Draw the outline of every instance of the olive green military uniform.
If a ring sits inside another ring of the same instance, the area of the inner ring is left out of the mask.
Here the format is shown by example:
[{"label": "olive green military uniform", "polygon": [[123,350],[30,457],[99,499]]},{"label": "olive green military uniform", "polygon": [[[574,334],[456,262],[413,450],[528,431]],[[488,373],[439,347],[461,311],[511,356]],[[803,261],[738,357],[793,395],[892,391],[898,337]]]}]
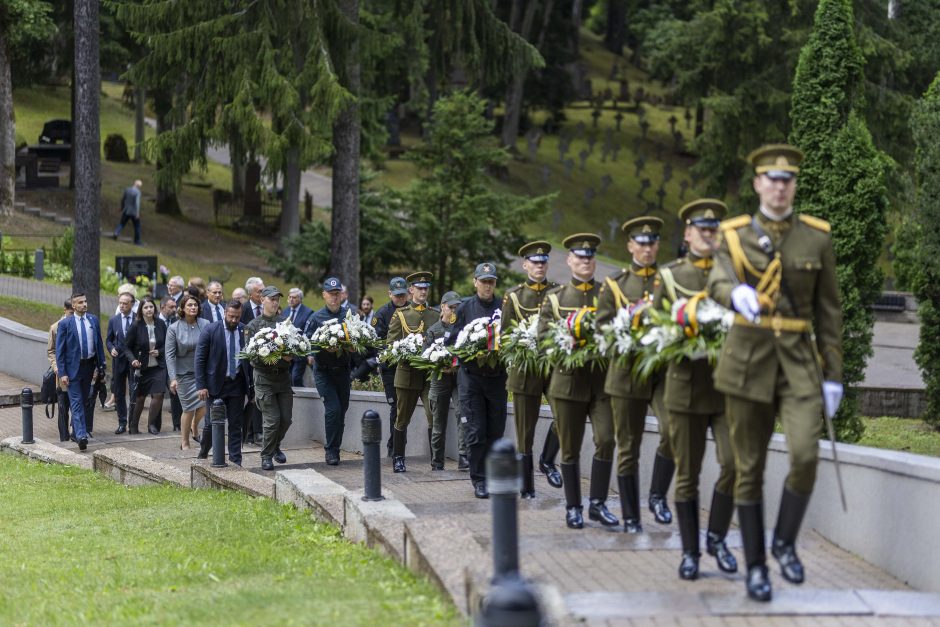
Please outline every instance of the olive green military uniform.
[{"label": "olive green military uniform", "polygon": [[[842,317],[835,259],[828,222],[805,215],[791,215],[774,221],[759,211],[754,217],[746,215],[724,221],[721,226],[722,241],[718,255],[728,263],[716,264],[708,278],[709,295],[724,306],[732,307],[732,290],[741,283],[754,287],[763,310],[754,323],[738,314],[721,351],[715,373],[715,388],[724,393],[737,474],[735,494],[749,568],[763,569],[766,588],[765,600],[769,599],[763,544],[762,485],[768,444],[774,429],[775,418],[779,416],[786,438],[790,463],[774,537],[774,551],[788,580],[802,582],[802,570],[793,547],[815,480],[823,418],[820,374],[824,381],[842,381]],[[760,148],[749,157],[757,173],[772,179],[795,175],[803,155],[793,147],[778,145]],[[758,241],[764,234],[773,245],[770,256]],[[794,579],[790,568],[795,559],[800,571]]]},{"label": "olive green military uniform", "polygon": [[[435,469],[444,469],[444,454],[447,428],[450,417],[451,402],[454,393],[457,389],[457,373],[456,368],[453,372],[443,373],[439,380],[431,377],[428,398],[432,420],[431,449],[431,466]],[[456,316],[452,316],[450,320],[439,320],[431,326],[425,336],[425,349],[438,339],[447,338],[452,328]],[[458,455],[466,455],[465,434],[464,424],[457,419],[457,429]]]},{"label": "olive green military uniform", "polygon": [[[272,457],[280,448],[281,443],[292,422],[292,414],[293,394],[290,377],[291,363],[281,360],[271,367],[253,359],[252,363],[255,392],[255,403],[262,415],[263,443],[261,453],[262,459]],[[245,328],[245,336],[248,341],[261,329],[272,328],[287,318],[280,315],[270,317],[263,314],[247,324]]]}]

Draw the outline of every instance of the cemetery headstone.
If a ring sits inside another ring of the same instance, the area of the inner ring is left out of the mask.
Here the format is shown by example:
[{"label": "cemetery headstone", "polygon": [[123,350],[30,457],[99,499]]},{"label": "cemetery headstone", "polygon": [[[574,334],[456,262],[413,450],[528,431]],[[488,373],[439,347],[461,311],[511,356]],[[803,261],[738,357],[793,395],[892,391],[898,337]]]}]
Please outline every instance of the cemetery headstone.
[{"label": "cemetery headstone", "polygon": [[597,129],[598,123],[598,119],[602,116],[601,109],[596,109],[591,113],[592,121],[592,127]]},{"label": "cemetery headstone", "polygon": [[693,117],[691,112],[688,106],[685,110],[684,118],[686,122],[686,128],[687,130],[691,129],[691,124]]},{"label": "cemetery headstone", "polygon": [[673,173],[673,169],[672,164],[667,162],[663,168],[663,182],[665,183],[671,180]]},{"label": "cemetery headstone", "polygon": [[634,177],[639,177],[643,171],[645,166],[646,160],[642,154],[634,161],[635,169]]},{"label": "cemetery headstone", "polygon": [[587,141],[589,154],[593,154],[593,151],[597,141],[597,137],[595,133],[590,133],[588,136]]},{"label": "cemetery headstone", "polygon": [[659,200],[659,204],[658,205],[659,209],[663,209],[664,205],[664,199],[667,194],[664,184],[661,184],[656,193]]},{"label": "cemetery headstone", "polygon": [[586,161],[590,153],[586,149],[582,149],[578,156],[580,160],[580,169],[583,173],[585,171],[585,167]]},{"label": "cemetery headstone", "polygon": [[681,154],[684,150],[684,137],[682,132],[677,130],[673,133],[674,145],[674,151]]}]

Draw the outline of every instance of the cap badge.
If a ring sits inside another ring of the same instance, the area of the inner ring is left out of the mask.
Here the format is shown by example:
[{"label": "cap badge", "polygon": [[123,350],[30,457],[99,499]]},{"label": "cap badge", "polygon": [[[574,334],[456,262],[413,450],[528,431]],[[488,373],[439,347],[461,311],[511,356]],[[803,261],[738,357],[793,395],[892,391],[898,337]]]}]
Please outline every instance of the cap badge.
[{"label": "cap badge", "polygon": [[653,231],[652,230],[649,224],[645,224],[643,227],[642,232],[645,233],[650,233]]},{"label": "cap badge", "polygon": [[789,165],[788,161],[786,157],[781,155],[782,156],[778,156],[775,162],[775,165],[780,166],[785,166]]},{"label": "cap badge", "polygon": [[704,217],[707,218],[711,218],[709,219],[715,218],[715,215],[712,209],[708,208],[705,212]]}]

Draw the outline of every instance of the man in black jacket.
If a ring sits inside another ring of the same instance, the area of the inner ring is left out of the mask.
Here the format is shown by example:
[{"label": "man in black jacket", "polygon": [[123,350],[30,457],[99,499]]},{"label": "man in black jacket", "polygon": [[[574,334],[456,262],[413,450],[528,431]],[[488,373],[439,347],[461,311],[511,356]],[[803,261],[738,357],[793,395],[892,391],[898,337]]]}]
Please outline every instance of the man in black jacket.
[{"label": "man in black jacket", "polygon": [[126,432],[128,416],[127,397],[127,389],[130,378],[131,368],[124,352],[126,335],[133,322],[132,308],[135,299],[130,293],[122,293],[118,300],[119,312],[109,320],[106,341],[106,348],[112,359],[112,390],[119,424],[115,434],[122,434]]}]

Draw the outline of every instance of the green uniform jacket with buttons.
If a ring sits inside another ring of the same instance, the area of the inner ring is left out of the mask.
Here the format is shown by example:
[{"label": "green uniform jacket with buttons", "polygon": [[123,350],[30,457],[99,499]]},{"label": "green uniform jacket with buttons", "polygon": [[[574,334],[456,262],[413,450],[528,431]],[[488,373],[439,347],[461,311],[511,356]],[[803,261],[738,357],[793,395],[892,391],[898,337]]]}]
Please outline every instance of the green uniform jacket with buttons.
[{"label": "green uniform jacket with buttons", "polygon": [[[705,358],[691,361],[686,359],[670,363],[666,371],[664,389],[664,402],[667,410],[695,414],[718,414],[724,411],[724,396],[715,390],[713,380],[713,368]],[[663,285],[663,298],[673,303],[682,298],[688,298],[704,290],[707,286],[708,276],[713,263],[712,259],[700,258],[691,253],[687,257],[673,261],[660,269]]]},{"label": "green uniform jacket with buttons", "polygon": [[[597,323],[599,327],[612,321],[620,307],[636,303],[642,299],[651,301],[654,306],[659,307],[661,302],[662,283],[655,264],[646,269],[631,263],[631,268],[625,268],[607,278],[601,286],[599,294]],[[604,389],[607,394],[624,398],[652,400],[657,375],[652,376],[644,382],[636,381],[631,373],[633,362],[632,358],[626,368],[611,363],[607,373]],[[626,303],[618,302],[618,289],[626,300]],[[617,289],[612,288],[612,283]]]},{"label": "green uniform jacket with buttons", "polygon": [[[413,333],[419,333],[423,335],[440,319],[440,313],[431,307],[409,303],[408,305],[396,310],[392,315],[386,340],[389,344]],[[423,390],[429,377],[425,371],[414,369],[406,362],[400,362],[395,373],[394,384],[396,388],[415,390]]]},{"label": "green uniform jacket with buttons", "polygon": [[[507,290],[504,296],[501,313],[501,326],[504,332],[509,332],[512,326],[511,322],[530,317],[532,315],[538,315],[548,291],[558,287],[557,283],[549,281],[538,283],[528,281]],[[507,389],[514,393],[542,396],[546,377],[531,375],[525,375],[517,369],[508,369]]]},{"label": "green uniform jacket with buttons", "polygon": [[[291,367],[291,362],[280,360],[270,366],[256,360],[251,360],[254,380],[256,387],[266,388],[270,387],[283,391],[291,389],[289,374]],[[280,314],[271,317],[263,315],[255,318],[246,325],[244,331],[246,342],[250,340],[260,330],[274,327],[279,323],[285,321],[286,317]],[[294,359],[303,359],[296,356]]]},{"label": "green uniform jacket with buttons", "polygon": [[[555,368],[552,372],[547,393],[550,398],[586,402],[598,398],[602,400],[608,397],[603,392],[602,378],[603,372],[597,364],[591,364],[580,368]],[[590,281],[590,288],[585,291],[574,285],[579,281],[574,281],[548,291],[542,305],[539,316],[538,334],[540,341],[549,333],[548,323],[565,317],[572,312],[584,307],[597,307],[598,286],[594,281]],[[553,302],[556,298],[558,306],[557,312]]]},{"label": "green uniform jacket with buttons", "polygon": [[[835,260],[828,223],[813,217],[793,215],[777,224],[758,213],[758,221],[772,241],[781,261],[783,282],[776,301],[776,311],[781,317],[810,320],[815,334],[781,331],[736,322],[731,328],[719,358],[715,373],[716,388],[721,392],[758,402],[772,402],[777,392],[778,369],[787,380],[786,394],[797,398],[820,394],[821,385],[815,360],[818,354],[824,380],[842,382],[842,315]],[[759,279],[752,271],[763,274],[771,261],[758,244],[758,234],[751,225],[751,216],[740,216],[721,223],[722,242],[718,253],[724,262],[715,264],[709,277],[708,290],[711,297],[724,306],[731,307],[731,292],[741,279],[729,273],[738,269],[729,251],[729,236],[737,235],[743,252],[743,281],[755,287]],[[762,314],[761,323],[772,323],[773,314]],[[814,338],[817,351],[811,344]]]}]

